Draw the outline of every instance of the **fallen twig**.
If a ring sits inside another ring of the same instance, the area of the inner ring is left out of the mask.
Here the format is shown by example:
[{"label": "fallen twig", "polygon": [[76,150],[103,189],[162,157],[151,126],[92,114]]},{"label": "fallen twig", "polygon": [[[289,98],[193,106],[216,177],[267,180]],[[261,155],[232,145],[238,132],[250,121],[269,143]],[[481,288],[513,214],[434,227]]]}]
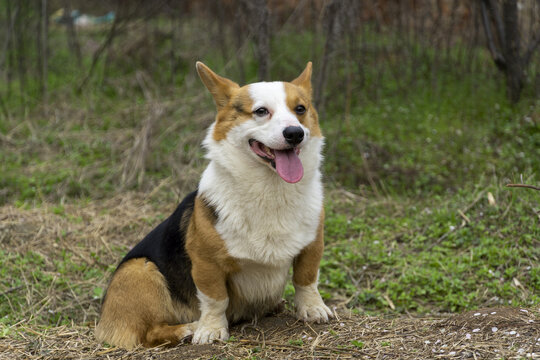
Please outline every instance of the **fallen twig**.
[{"label": "fallen twig", "polygon": [[540,187],[535,186],[531,185],[523,184],[507,184],[506,187],[511,187],[528,188],[533,189],[539,191],[540,191]]}]

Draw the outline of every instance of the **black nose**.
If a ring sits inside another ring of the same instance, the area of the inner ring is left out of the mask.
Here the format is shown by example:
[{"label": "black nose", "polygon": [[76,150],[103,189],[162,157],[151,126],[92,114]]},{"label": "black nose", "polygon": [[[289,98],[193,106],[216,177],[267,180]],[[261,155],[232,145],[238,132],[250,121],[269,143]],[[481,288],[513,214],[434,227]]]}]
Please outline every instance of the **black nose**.
[{"label": "black nose", "polygon": [[283,135],[285,139],[289,144],[294,146],[298,144],[302,141],[304,137],[304,133],[303,129],[299,126],[287,126],[283,131]]}]

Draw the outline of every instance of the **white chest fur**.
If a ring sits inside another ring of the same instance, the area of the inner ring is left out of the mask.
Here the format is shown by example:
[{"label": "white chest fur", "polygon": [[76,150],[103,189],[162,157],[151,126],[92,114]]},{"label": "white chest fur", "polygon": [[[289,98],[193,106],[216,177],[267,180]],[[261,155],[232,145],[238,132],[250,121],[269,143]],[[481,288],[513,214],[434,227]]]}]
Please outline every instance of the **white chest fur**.
[{"label": "white chest fur", "polygon": [[284,266],[271,266],[258,264],[251,262],[240,262],[241,271],[232,276],[231,281],[236,291],[240,296],[242,300],[248,303],[266,302],[271,303],[275,303],[281,299],[288,276],[289,263]]},{"label": "white chest fur", "polygon": [[225,242],[230,255],[238,260],[248,260],[261,264],[280,266],[290,262],[301,250],[315,239],[323,202],[323,191],[320,170],[322,138],[310,138],[302,149],[300,156],[304,169],[304,177],[298,183],[290,184],[282,180],[273,170],[253,159],[252,150],[239,151],[238,146],[243,143],[242,137],[249,127],[248,123],[236,127],[229,132],[227,139],[216,143],[209,135],[204,143],[208,151],[207,156],[211,161],[202,176],[199,186],[199,192],[216,210],[218,217],[216,229]]},{"label": "white chest fur", "polygon": [[[238,260],[249,260],[262,264],[281,266],[291,262],[305,246],[315,240],[316,232],[320,219],[323,197],[319,173],[310,181],[303,180],[296,184],[287,184],[276,175],[263,181],[256,181],[252,183],[246,179],[243,184],[238,184],[224,169],[212,162],[203,175],[199,190],[202,196],[214,206],[218,215],[216,229],[225,242],[230,255]],[[207,186],[206,178],[213,178],[213,186]]]}]

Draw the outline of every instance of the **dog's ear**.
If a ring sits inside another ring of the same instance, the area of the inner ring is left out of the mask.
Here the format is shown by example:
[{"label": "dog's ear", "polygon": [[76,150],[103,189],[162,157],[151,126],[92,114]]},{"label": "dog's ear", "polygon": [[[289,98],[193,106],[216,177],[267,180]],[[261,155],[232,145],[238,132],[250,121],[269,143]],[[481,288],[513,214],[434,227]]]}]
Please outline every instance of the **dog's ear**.
[{"label": "dog's ear", "polygon": [[303,71],[298,77],[291,82],[293,84],[303,88],[309,95],[311,98],[312,92],[311,76],[312,74],[312,62],[308,62],[305,69]]},{"label": "dog's ear", "polygon": [[216,106],[218,110],[223,107],[226,106],[232,95],[234,90],[239,88],[238,84],[226,78],[220,76],[213,72],[211,69],[201,62],[196,62],[196,68],[200,78],[212,95],[214,99]]}]

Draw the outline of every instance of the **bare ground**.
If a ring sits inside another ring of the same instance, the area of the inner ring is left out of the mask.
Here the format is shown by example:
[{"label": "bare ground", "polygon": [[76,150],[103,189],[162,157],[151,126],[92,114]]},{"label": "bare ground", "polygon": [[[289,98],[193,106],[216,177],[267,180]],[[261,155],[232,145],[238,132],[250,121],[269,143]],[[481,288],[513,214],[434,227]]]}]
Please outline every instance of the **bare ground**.
[{"label": "bare ground", "polygon": [[[2,279],[0,290],[1,301],[7,301],[15,294],[25,302],[22,307],[12,304],[12,311],[17,311],[18,320],[0,327],[0,359],[108,359],[233,358],[344,359],[348,358],[381,359],[429,359],[438,358],[461,359],[540,359],[540,309],[506,307],[477,310],[459,314],[417,318],[409,316],[386,317],[357,314],[340,307],[336,310],[337,318],[329,324],[306,324],[296,321],[289,311],[262,319],[256,324],[239,324],[231,328],[231,342],[197,346],[186,343],[173,348],[141,349],[130,351],[107,347],[95,342],[93,328],[99,309],[99,298],[92,295],[92,288],[106,286],[109,274],[106,268],[118,262],[121,249],[134,245],[156,222],[156,217],[172,209],[155,209],[142,194],[124,194],[101,202],[63,206],[61,210],[51,205],[25,209],[9,206],[0,207],[0,250],[4,252],[4,266],[21,254],[32,252],[39,254],[44,259],[40,269],[54,278],[51,286],[39,286],[23,268]],[[63,250],[68,250],[72,257],[70,261],[83,267],[77,272],[59,272],[57,259],[63,259]],[[58,312],[73,320],[72,325],[55,326],[36,320]],[[96,268],[102,269],[102,276],[85,279],[84,274]],[[15,275],[24,278],[23,285],[15,286]],[[65,280],[66,286],[57,286],[59,279]]]},{"label": "bare ground", "polygon": [[352,358],[375,359],[430,359],[437,358],[460,359],[497,359],[540,358],[540,316],[529,309],[507,308],[491,308],[440,318],[412,318],[406,317],[386,318],[349,314],[342,312],[338,313],[339,318],[326,325],[307,324],[297,321],[287,312],[260,320],[257,324],[244,323],[231,328],[232,341],[210,345],[192,345],[188,342],[173,348],[139,349],[132,351],[103,347],[94,340],[92,327],[68,326],[49,328],[20,327],[15,338],[0,339],[0,359],[159,359],[236,358],[301,359],[345,359]]}]

